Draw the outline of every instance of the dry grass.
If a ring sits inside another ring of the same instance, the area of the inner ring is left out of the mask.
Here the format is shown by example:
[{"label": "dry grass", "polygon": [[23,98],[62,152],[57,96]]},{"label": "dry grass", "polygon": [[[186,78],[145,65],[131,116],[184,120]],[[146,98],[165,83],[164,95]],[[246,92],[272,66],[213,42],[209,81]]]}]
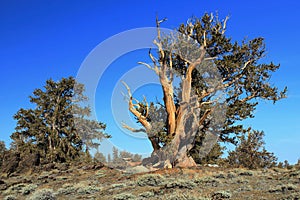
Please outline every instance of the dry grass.
[{"label": "dry grass", "polygon": [[72,199],[99,199],[103,200],[120,199],[203,199],[234,199],[238,200],[243,199],[300,199],[300,169],[285,170],[279,169],[260,170],[232,169],[201,167],[190,169],[177,169],[161,170],[149,173],[145,173],[129,175],[113,169],[105,168],[98,170],[87,170],[77,167],[72,167],[71,169],[65,170],[54,170],[47,172],[35,173],[23,175],[18,175],[8,178],[4,177],[0,178],[5,183],[1,185],[0,195],[0,199],[14,200],[15,199],[55,199],[59,200]]}]

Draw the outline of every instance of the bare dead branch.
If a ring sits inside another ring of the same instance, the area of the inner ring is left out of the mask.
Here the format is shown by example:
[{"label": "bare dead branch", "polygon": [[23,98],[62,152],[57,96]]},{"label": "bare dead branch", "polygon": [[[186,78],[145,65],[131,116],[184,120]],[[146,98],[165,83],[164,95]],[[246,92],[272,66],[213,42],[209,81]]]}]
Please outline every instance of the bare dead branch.
[{"label": "bare dead branch", "polygon": [[203,35],[203,47],[201,48],[206,48],[207,44],[206,43],[206,30],[204,30]]},{"label": "bare dead branch", "polygon": [[123,80],[122,82],[123,84],[126,88],[128,93],[129,99],[128,103],[129,109],[129,110],[138,120],[145,128],[147,130],[151,130],[152,126],[151,125],[147,120],[145,116],[136,109],[136,107],[139,107],[139,104],[138,106],[139,101],[135,99],[135,100],[137,102],[137,104],[133,104],[134,97],[133,99],[130,88]]},{"label": "bare dead branch", "polygon": [[124,86],[126,87],[128,94],[128,95],[131,99],[132,96],[131,91],[129,87],[126,83],[125,81],[121,81]]},{"label": "bare dead branch", "polygon": [[229,18],[227,15],[223,23],[223,29],[221,33],[224,34],[226,30],[227,22]]},{"label": "bare dead branch", "polygon": [[251,94],[251,95],[244,98],[239,101],[243,103],[256,97],[257,93],[257,91],[255,91],[255,92]]},{"label": "bare dead branch", "polygon": [[152,67],[148,64],[143,62],[138,62],[138,64],[141,64],[152,70],[157,74],[159,73],[159,71],[157,67]]},{"label": "bare dead branch", "polygon": [[144,100],[143,101],[145,102],[146,106],[146,112],[145,117],[147,118],[149,114],[149,107],[148,103],[146,99],[146,96],[144,96]]},{"label": "bare dead branch", "polygon": [[129,126],[123,122],[122,123],[122,127],[130,131],[135,133],[139,132],[143,132],[146,133],[146,130],[144,128],[136,129]]},{"label": "bare dead branch", "polygon": [[205,60],[203,61],[208,61],[213,60],[219,58],[217,57],[208,57],[203,59]]},{"label": "bare dead branch", "polygon": [[199,121],[199,125],[203,125],[202,124],[207,117],[212,111],[213,110],[210,109],[206,110],[204,114]]},{"label": "bare dead branch", "polygon": [[157,61],[154,57],[151,52],[151,48],[150,48],[148,53],[154,65],[156,66],[156,63]]}]

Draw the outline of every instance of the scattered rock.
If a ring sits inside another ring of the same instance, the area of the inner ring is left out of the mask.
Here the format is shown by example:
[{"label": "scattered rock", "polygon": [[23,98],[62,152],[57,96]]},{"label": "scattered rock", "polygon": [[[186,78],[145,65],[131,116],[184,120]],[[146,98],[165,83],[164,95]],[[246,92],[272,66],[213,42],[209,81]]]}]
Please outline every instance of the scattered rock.
[{"label": "scattered rock", "polygon": [[141,165],[140,166],[130,167],[126,168],[125,172],[128,173],[132,174],[139,173],[145,173],[150,171],[149,169]]}]

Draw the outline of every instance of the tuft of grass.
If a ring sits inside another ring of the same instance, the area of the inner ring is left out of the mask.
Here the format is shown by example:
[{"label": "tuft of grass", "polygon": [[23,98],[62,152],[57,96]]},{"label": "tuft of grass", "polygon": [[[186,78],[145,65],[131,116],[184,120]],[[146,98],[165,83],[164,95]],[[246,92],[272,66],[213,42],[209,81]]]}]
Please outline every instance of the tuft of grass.
[{"label": "tuft of grass", "polygon": [[158,199],[169,200],[210,200],[210,198],[199,197],[199,195],[193,195],[185,193],[183,193],[179,191],[175,191],[175,192],[171,194],[166,194],[164,195],[160,198]]},{"label": "tuft of grass", "polygon": [[95,174],[98,178],[103,177],[107,175],[101,170],[98,170],[98,172],[97,170]]},{"label": "tuft of grass", "polygon": [[17,197],[13,195],[9,195],[5,197],[4,200],[17,200]]},{"label": "tuft of grass", "polygon": [[56,180],[59,181],[63,181],[68,179],[68,177],[64,176],[60,176],[56,177]]},{"label": "tuft of grass", "polygon": [[122,193],[120,194],[119,194],[113,197],[115,198],[112,199],[117,200],[131,200],[136,199],[136,196],[132,194],[128,193]]},{"label": "tuft of grass", "polygon": [[227,178],[230,178],[231,179],[236,177],[237,176],[233,173],[231,172],[227,174]]},{"label": "tuft of grass", "polygon": [[35,191],[29,199],[30,200],[56,200],[56,198],[52,189],[43,189]]},{"label": "tuft of grass", "polygon": [[168,188],[181,188],[194,189],[192,188],[196,187],[196,183],[191,180],[176,180],[168,183],[166,183],[165,187]]},{"label": "tuft of grass", "polygon": [[235,183],[242,184],[246,184],[250,182],[242,177],[237,177],[235,181],[237,182]]},{"label": "tuft of grass", "polygon": [[77,192],[80,194],[92,194],[100,191],[102,189],[99,187],[91,186],[87,186],[85,187],[79,188]]},{"label": "tuft of grass", "polygon": [[22,190],[22,194],[24,195],[27,195],[34,191],[35,191],[35,190],[37,187],[37,185],[33,184],[28,184],[30,185],[26,185]]},{"label": "tuft of grass", "polygon": [[25,184],[21,183],[19,184],[13,185],[10,187],[5,191],[4,190],[4,194],[13,194],[22,193],[23,188],[27,187],[26,186]]},{"label": "tuft of grass", "polygon": [[199,184],[203,185],[203,184],[215,187],[217,187],[221,182],[217,179],[213,177],[209,176],[205,176],[205,177],[198,178],[193,181],[197,184]]},{"label": "tuft of grass", "polygon": [[222,191],[217,191],[212,194],[212,200],[227,199],[231,198],[232,195],[231,194],[229,191],[225,191],[221,190]]},{"label": "tuft of grass", "polygon": [[164,177],[162,175],[156,174],[147,174],[142,176],[137,179],[137,184],[140,186],[158,186],[163,185],[164,181]]},{"label": "tuft of grass", "polygon": [[221,179],[225,179],[226,177],[224,173],[220,173],[213,176],[216,178]]},{"label": "tuft of grass", "polygon": [[126,183],[115,183],[117,184],[113,184],[112,183],[111,188],[115,189],[116,188],[122,188],[126,186]]},{"label": "tuft of grass", "polygon": [[155,196],[154,192],[150,191],[147,191],[138,195],[141,197],[147,198]]},{"label": "tuft of grass", "polygon": [[238,174],[241,176],[253,176],[254,175],[252,171],[245,171]]},{"label": "tuft of grass", "polygon": [[74,194],[76,192],[77,188],[72,185],[74,184],[66,183],[68,184],[64,184],[61,189],[60,187],[57,191],[58,194],[68,195],[70,194]]},{"label": "tuft of grass", "polygon": [[276,193],[278,192],[285,193],[289,191],[298,191],[298,189],[297,185],[291,184],[287,184],[285,185],[277,185],[276,187],[269,189],[269,193]]}]

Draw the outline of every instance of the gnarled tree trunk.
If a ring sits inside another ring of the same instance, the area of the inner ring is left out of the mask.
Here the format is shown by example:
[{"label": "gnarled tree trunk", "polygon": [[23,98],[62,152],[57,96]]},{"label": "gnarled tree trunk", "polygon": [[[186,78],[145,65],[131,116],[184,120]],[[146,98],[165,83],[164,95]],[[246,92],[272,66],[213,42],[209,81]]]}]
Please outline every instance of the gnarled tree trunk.
[{"label": "gnarled tree trunk", "polygon": [[[161,39],[160,26],[161,21],[156,20],[158,37],[154,42],[158,48],[159,59],[155,59],[153,55],[149,51],[149,55],[153,62],[154,67],[152,67],[148,64],[139,62],[142,64],[153,70],[158,76],[162,87],[164,104],[167,115],[166,124],[167,134],[172,140],[163,147],[160,148],[158,141],[155,141],[154,136],[158,133],[153,133],[151,122],[147,120],[148,110],[148,103],[146,103],[147,111],[146,116],[139,112],[137,108],[139,107],[138,103],[133,105],[133,100],[130,89],[124,82],[127,89],[129,98],[129,109],[132,113],[144,127],[143,131],[148,135],[154,150],[151,157],[143,160],[143,165],[152,165],[158,167],[165,167],[166,163],[170,163],[172,167],[176,166],[185,167],[196,166],[196,164],[192,157],[188,156],[188,153],[192,148],[194,144],[194,139],[199,127],[199,121],[200,111],[197,95],[192,95],[192,72],[204,59],[206,53],[205,49],[206,43],[204,36],[204,44],[199,48],[197,57],[192,59],[185,59],[179,52],[179,56],[188,63],[188,65],[185,76],[182,77],[181,90],[182,97],[179,106],[175,104],[174,97],[172,61],[172,54],[177,51],[171,48],[177,44],[170,44],[170,48],[165,42],[165,38]],[[123,127],[135,132],[141,131],[141,129],[136,130],[124,124]],[[175,38],[174,43],[179,42]],[[167,50],[163,48],[167,46]],[[180,41],[178,46],[181,46]]]}]

